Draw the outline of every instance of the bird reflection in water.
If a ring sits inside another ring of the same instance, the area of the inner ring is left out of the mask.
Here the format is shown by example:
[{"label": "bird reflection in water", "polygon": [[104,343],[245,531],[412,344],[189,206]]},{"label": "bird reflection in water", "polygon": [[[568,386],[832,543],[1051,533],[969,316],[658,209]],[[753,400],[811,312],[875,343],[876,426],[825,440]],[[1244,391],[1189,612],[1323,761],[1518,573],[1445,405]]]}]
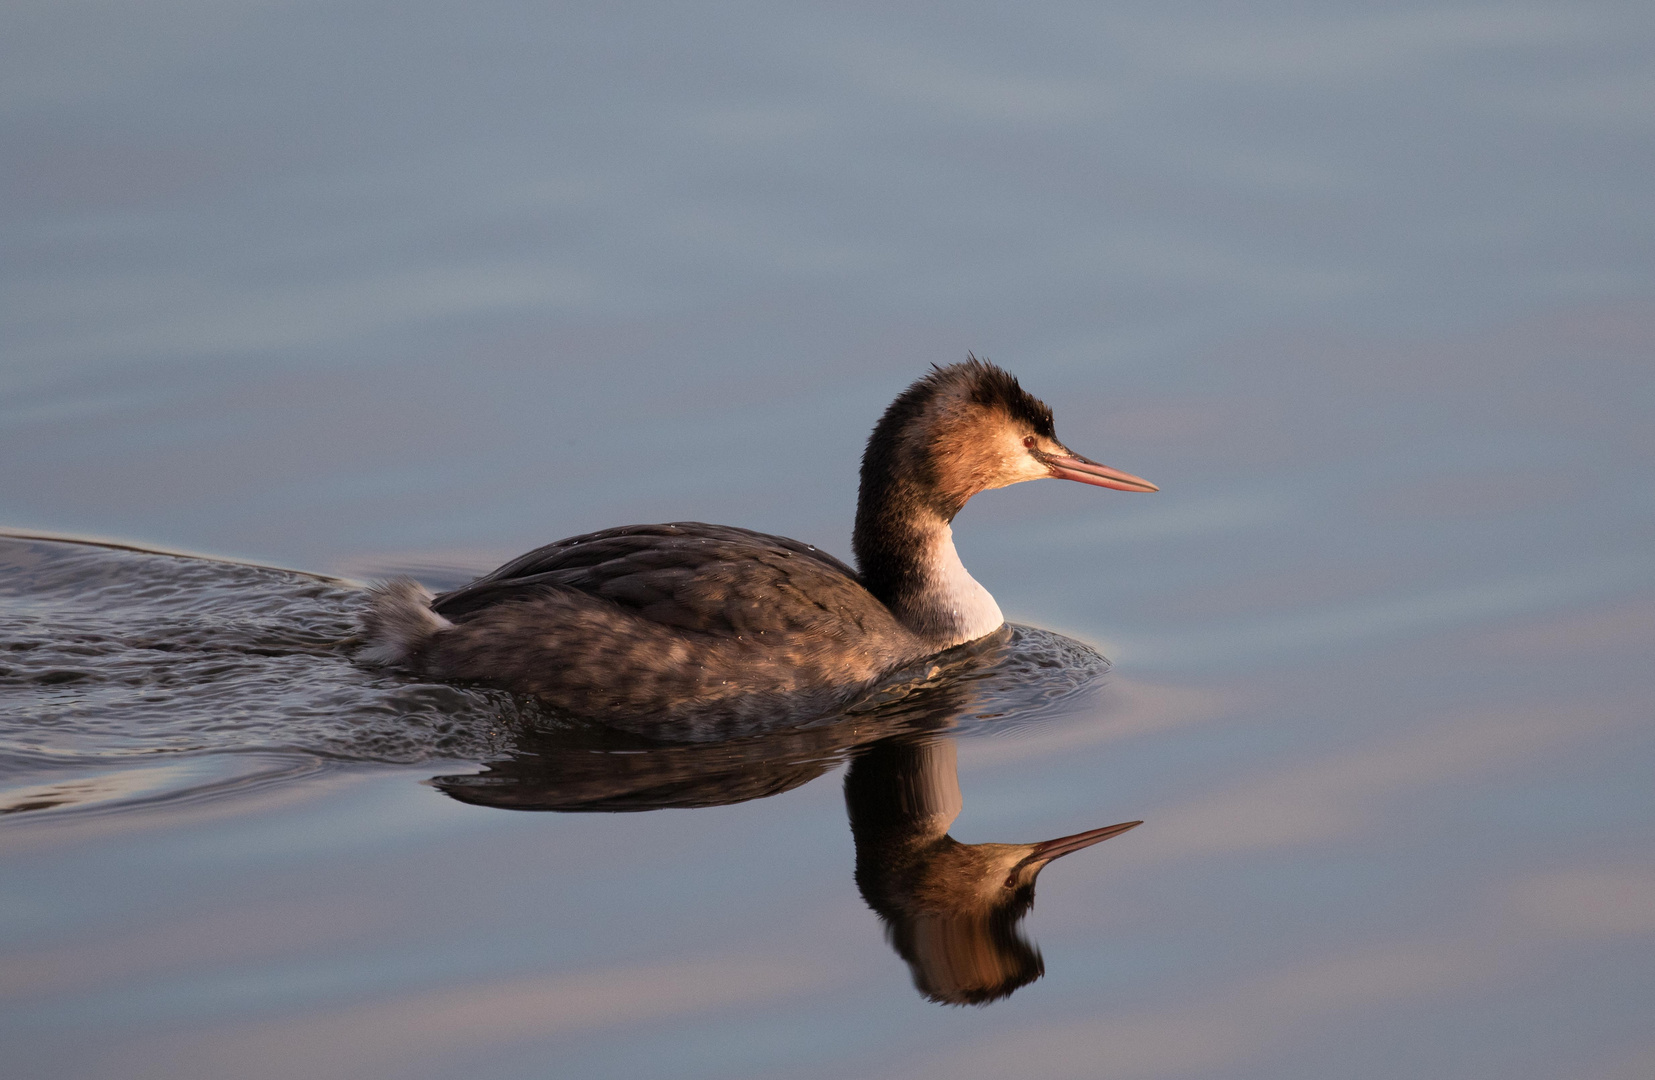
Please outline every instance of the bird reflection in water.
[{"label": "bird reflection in water", "polygon": [[1108,664],[1087,646],[1048,632],[1009,626],[895,679],[829,719],[793,728],[783,716],[774,732],[692,743],[657,743],[607,727],[555,720],[531,710],[511,721],[515,751],[478,774],[435,777],[432,784],[462,802],[510,809],[565,812],[617,812],[726,805],[776,795],[802,785],[850,759],[844,790],[856,852],[856,881],[865,900],[885,924],[888,942],[910,967],[917,989],[932,1002],[981,1005],[1004,997],[1044,974],[1043,959],[1018,926],[1033,902],[1036,877],[1051,861],[1136,827],[1136,820],[1033,844],[962,844],[947,834],[963,803],[957,776],[954,734],[964,727],[1025,723],[1100,685]]},{"label": "bird reflection in water", "polygon": [[946,737],[920,736],[879,741],[854,757],[845,779],[846,802],[856,848],[856,880],[865,900],[886,924],[888,941],[911,968],[916,987],[931,1001],[953,1004],[983,1004],[1002,998],[1045,973],[1041,954],[1020,932],[1019,923],[1033,904],[1036,876],[1052,861],[1143,824],[1135,820],[1034,844],[962,844],[947,833],[964,805],[957,779],[955,741]]}]

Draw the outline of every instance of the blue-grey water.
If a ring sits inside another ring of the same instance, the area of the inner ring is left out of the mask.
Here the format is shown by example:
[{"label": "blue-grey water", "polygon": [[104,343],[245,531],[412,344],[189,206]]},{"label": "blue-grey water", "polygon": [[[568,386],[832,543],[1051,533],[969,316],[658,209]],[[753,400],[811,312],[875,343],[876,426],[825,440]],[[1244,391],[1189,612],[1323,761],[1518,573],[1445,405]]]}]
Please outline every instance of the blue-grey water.
[{"label": "blue-grey water", "polygon": [[[1655,484],[1655,21],[1646,4],[629,5],[185,3],[13,3],[0,13],[0,798],[0,1026],[7,1077],[1076,1077],[1646,1080],[1655,1073]],[[400,571],[444,587],[548,540],[609,525],[698,518],[798,537],[846,557],[860,447],[879,410],[913,377],[970,350],[1004,364],[1052,406],[1067,444],[1162,485],[1153,496],[1042,482],[979,495],[954,526],[963,559],[1019,627],[1004,641],[847,716],[718,747],[650,745],[538,713],[531,702],[354,666],[348,645],[362,581]],[[900,750],[958,776],[960,842],[1030,842],[1132,819],[1146,824],[1044,870],[1034,910],[996,941],[1037,949],[1042,973],[980,1008],[930,1001],[861,868],[844,773]]]}]

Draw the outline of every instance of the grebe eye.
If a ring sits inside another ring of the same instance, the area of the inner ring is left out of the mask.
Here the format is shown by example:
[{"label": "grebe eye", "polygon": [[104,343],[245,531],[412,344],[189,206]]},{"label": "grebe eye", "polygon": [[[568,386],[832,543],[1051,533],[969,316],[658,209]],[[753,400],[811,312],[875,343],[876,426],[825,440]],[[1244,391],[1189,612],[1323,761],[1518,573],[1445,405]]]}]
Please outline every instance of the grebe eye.
[{"label": "grebe eye", "polygon": [[1032,449],[1036,446],[1037,442],[1036,438],[1031,435],[1025,437],[1023,440],[1023,445],[1027,448]]}]

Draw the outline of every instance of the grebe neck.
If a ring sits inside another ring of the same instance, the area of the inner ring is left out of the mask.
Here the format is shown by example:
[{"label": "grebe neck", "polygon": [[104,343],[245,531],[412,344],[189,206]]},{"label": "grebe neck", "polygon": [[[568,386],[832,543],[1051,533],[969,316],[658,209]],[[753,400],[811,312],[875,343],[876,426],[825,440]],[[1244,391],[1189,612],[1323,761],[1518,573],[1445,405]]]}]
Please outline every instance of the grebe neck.
[{"label": "grebe neck", "polygon": [[864,586],[891,610],[905,626],[938,650],[975,640],[999,628],[1005,622],[1000,609],[990,593],[970,575],[959,559],[948,520],[931,508],[909,504],[905,509],[899,505],[902,500],[877,498],[894,492],[868,492],[865,487],[853,538],[853,549]]}]

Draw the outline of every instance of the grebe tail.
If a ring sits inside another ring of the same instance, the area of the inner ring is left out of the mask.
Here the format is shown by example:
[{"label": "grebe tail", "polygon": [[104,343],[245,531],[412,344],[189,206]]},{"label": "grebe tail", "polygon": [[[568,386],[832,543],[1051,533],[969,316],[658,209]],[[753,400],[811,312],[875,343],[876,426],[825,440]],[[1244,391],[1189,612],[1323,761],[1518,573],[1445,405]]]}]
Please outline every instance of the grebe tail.
[{"label": "grebe tail", "polygon": [[398,577],[373,585],[370,589],[370,603],[362,617],[361,634],[365,644],[355,656],[358,661],[377,666],[403,666],[416,656],[431,637],[454,624],[431,609],[433,593],[412,578]]}]

